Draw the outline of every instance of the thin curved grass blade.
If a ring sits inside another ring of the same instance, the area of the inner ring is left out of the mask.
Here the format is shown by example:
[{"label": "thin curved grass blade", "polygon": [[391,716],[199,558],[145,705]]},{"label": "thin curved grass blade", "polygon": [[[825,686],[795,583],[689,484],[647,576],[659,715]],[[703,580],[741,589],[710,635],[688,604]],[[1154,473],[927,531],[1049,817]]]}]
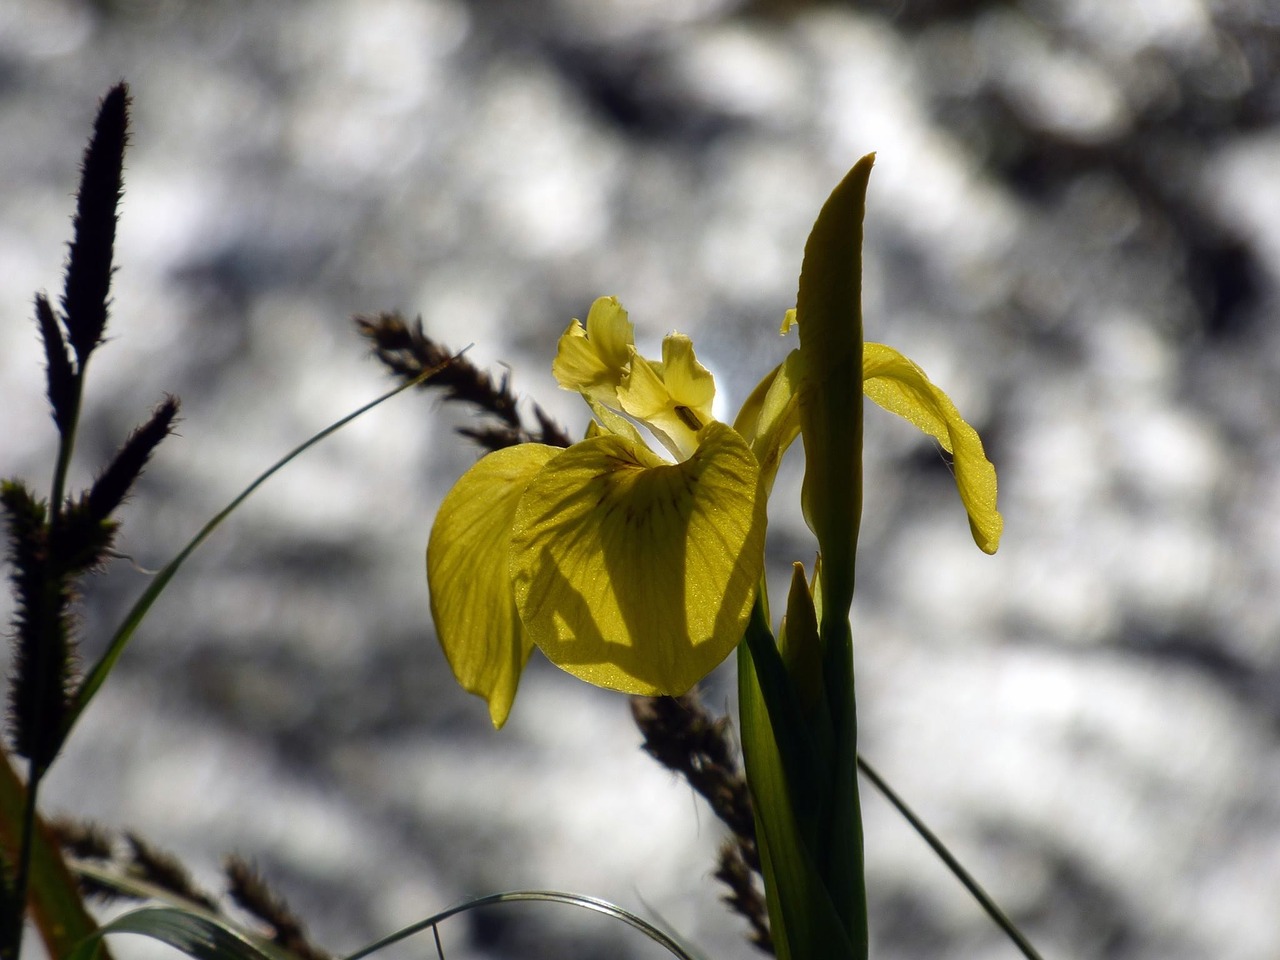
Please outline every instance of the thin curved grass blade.
[{"label": "thin curved grass blade", "polygon": [[67,960],[94,960],[102,938],[108,935],[127,933],[145,936],[173,947],[195,960],[293,960],[291,954],[268,942],[253,939],[230,925],[209,915],[178,907],[159,906],[141,908],[121,915],[100,928],[94,935],[80,942]]},{"label": "thin curved grass blade", "polygon": [[1017,947],[1027,960],[1044,960],[1013,921],[1007,916],[986,891],[914,811],[890,786],[874,767],[859,754],[857,761],[859,769],[898,811],[965,887],[994,922]]},{"label": "thin curved grass blade", "polygon": [[451,359],[390,390],[320,431],[284,456],[240,492],[223,510],[213,517],[157,575],[133,606],[111,639],[105,652],[85,677],[75,695],[63,725],[61,743],[65,740],[80,715],[102,685],[151,607],[190,555],[256,490],[271,477],[303,453],[359,417],[397,395],[431,378],[450,363]]},{"label": "thin curved grass blade", "polygon": [[[655,925],[621,907],[600,899],[584,895],[555,891],[526,890],[497,893],[468,900],[403,928],[396,932],[346,956],[343,960],[361,960],[419,933],[437,928],[439,924],[455,916],[480,908],[516,902],[535,902],[556,903],[593,911],[615,919],[639,931],[679,960],[702,960],[698,956]],[[88,958],[73,958],[73,960],[88,960]]]}]

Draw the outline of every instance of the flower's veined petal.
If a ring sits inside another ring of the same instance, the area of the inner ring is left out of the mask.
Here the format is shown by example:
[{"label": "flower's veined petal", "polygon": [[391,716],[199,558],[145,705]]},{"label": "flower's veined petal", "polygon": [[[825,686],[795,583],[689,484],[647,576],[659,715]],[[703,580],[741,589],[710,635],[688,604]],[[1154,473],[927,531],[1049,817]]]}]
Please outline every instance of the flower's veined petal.
[{"label": "flower's veined petal", "polygon": [[745,401],[734,424],[734,428],[748,441],[760,467],[762,484],[767,495],[771,490],[781,459],[800,431],[799,398],[800,368],[800,352],[794,349],[783,362],[761,381]]},{"label": "flower's veined petal", "polygon": [[961,416],[949,397],[928,379],[919,367],[899,352],[882,344],[866,343],[864,349],[864,388],[866,395],[883,408],[906,419],[937,440],[953,457],[953,469],[958,489],[967,512],[975,542],[985,553],[992,554],[998,548],[1003,522],[997,507],[997,479],[995,469],[986,456],[979,435]]},{"label": "flower's veined petal", "polygon": [[785,312],[779,333],[784,336],[790,331],[790,329],[798,323],[797,311],[794,307]]},{"label": "flower's veined petal", "polygon": [[589,311],[586,328],[577,320],[572,321],[559,340],[557,354],[552,366],[553,374],[562,388],[577,391],[605,403],[617,406],[616,391],[627,375],[632,350],[633,327],[616,298],[604,297],[596,299]]},{"label": "flower's veined petal", "polygon": [[522,670],[532,650],[532,642],[521,625],[512,593],[508,562],[510,531],[518,502],[529,482],[562,448],[530,443],[498,450],[485,456],[461,477],[442,502],[433,525],[427,550],[427,569],[432,616],[442,648],[458,682],[465,689],[486,699],[494,727],[501,727],[509,714]]},{"label": "flower's veined petal", "polygon": [[548,463],[529,486],[517,509],[511,538],[510,571],[517,608],[530,637],[551,660],[570,673],[593,684],[633,694],[678,696],[720,664],[742,637],[762,570],[765,516],[756,463],[745,441],[727,426],[715,422],[704,429],[696,453],[683,463],[670,464],[621,437],[604,435],[576,444]]},{"label": "flower's veined petal", "polygon": [[677,403],[662,378],[657,365],[638,355],[634,355],[628,377],[617,393],[619,406],[628,415],[644,423],[661,443],[678,460],[687,459],[697,447],[698,430],[704,425],[695,413]]}]

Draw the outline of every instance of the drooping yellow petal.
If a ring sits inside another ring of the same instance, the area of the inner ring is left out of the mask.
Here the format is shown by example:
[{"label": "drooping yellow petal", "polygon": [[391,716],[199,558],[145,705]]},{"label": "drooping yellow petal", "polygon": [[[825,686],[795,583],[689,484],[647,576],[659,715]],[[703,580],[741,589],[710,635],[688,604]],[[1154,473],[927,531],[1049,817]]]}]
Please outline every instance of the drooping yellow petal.
[{"label": "drooping yellow petal", "polygon": [[518,503],[528,483],[561,448],[535,444],[524,444],[488,453],[461,477],[440,505],[426,551],[431,610],[439,641],[461,687],[486,699],[494,727],[503,726],[515,697],[520,675],[532,649],[532,642],[520,623],[512,593],[508,562],[510,532]]},{"label": "drooping yellow petal", "polygon": [[988,555],[997,551],[1004,521],[997,509],[997,481],[995,469],[986,456],[979,435],[961,416],[949,397],[928,379],[919,367],[899,352],[883,344],[865,343],[863,363],[864,389],[867,396],[883,408],[906,419],[937,440],[953,457],[953,470],[960,495],[968,514],[972,533],[977,545]]},{"label": "drooping yellow petal", "polygon": [[695,453],[686,461],[672,465],[622,437],[602,435],[576,444],[548,463],[529,486],[517,509],[511,539],[510,570],[516,604],[528,634],[549,659],[570,673],[593,684],[633,694],[674,696],[685,692],[723,660],[742,637],[762,570],[765,516],[756,463],[745,441],[723,423],[706,426]]},{"label": "drooping yellow petal", "polygon": [[573,320],[560,338],[556,357],[553,362],[553,374],[562,388],[580,392],[613,406],[617,405],[616,390],[628,374],[633,347],[634,328],[616,297],[600,297],[590,307],[585,328],[579,320]]},{"label": "drooping yellow petal", "polygon": [[629,415],[645,423],[678,460],[688,458],[696,448],[698,431],[713,420],[712,409],[715,391],[714,380],[710,372],[697,361],[690,338],[674,332],[663,339],[663,361],[659,364],[634,356],[628,377],[618,391],[618,399],[622,409]]}]

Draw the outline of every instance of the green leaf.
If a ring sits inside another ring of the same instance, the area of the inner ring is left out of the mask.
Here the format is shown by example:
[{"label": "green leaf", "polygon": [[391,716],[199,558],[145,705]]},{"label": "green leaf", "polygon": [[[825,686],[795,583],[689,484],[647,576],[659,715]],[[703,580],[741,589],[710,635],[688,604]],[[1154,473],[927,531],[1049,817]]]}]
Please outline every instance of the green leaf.
[{"label": "green leaf", "polygon": [[95,960],[101,939],[106,935],[128,933],[146,936],[171,946],[197,960],[292,960],[292,954],[264,940],[252,938],[228,924],[209,915],[177,907],[144,907],[121,915],[105,925],[92,936],[79,943],[67,960]]},{"label": "green leaf", "polygon": [[853,596],[854,562],[861,509],[862,408],[863,382],[861,296],[862,225],[868,180],[875,154],[861,159],[827,199],[806,242],[797,298],[802,373],[800,389],[800,413],[806,462],[802,499],[806,520],[818,539],[823,560],[828,614],[845,620]]},{"label": "green leaf", "polygon": [[519,615],[535,644],[559,667],[593,684],[633,694],[681,695],[719,664],[742,638],[763,566],[765,515],[756,462],[744,440],[728,426],[715,422],[703,429],[697,451],[683,463],[669,464],[627,438],[602,434],[576,444],[549,462],[529,486],[517,510],[511,540],[510,569]]},{"label": "green leaf", "polygon": [[[67,868],[58,847],[37,817],[32,836],[28,897],[30,911],[50,957],[65,957],[75,945],[95,931],[96,925],[85,909],[76,880]],[[26,803],[26,791],[7,754],[0,761],[0,841],[12,860],[16,860]]]},{"label": "green leaf", "polygon": [[738,655],[740,720],[744,758],[756,816],[757,834],[775,951],[779,960],[847,960],[857,955],[819,869],[815,854],[828,840],[820,833],[818,803],[828,789],[816,765],[817,751],[802,721],[798,704],[792,694],[785,667],[762,620],[756,616]]},{"label": "green leaf", "polygon": [[[806,579],[803,564],[796,562],[793,566],[793,575],[788,596],[787,610],[779,638],[779,650],[805,717],[813,719],[824,704],[823,675],[823,655],[813,597]],[[829,718],[825,718],[825,724],[829,727]],[[815,725],[812,719],[809,724],[811,728]]]},{"label": "green leaf", "polygon": [[861,815],[856,772],[857,731],[852,642],[848,616],[853,597],[856,549],[861,514],[863,355],[861,304],[862,229],[868,180],[875,154],[862,158],[832,193],[821,210],[806,243],[796,306],[801,355],[800,418],[806,457],[803,503],[806,519],[818,539],[822,565],[814,607],[820,611],[819,632],[822,647],[825,716],[829,718],[829,750],[819,756],[830,777],[819,805],[822,846],[813,850],[818,871],[857,959],[867,957],[868,940]]}]

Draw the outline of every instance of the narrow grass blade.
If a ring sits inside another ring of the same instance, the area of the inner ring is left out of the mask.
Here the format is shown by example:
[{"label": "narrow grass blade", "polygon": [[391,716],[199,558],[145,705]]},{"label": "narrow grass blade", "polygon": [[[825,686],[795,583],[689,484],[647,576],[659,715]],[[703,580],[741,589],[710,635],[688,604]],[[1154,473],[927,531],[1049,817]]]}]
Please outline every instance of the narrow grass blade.
[{"label": "narrow grass blade", "polygon": [[196,960],[291,960],[292,955],[269,943],[254,939],[223,921],[196,911],[175,907],[160,906],[140,908],[121,915],[105,925],[90,937],[80,942],[66,960],[94,960],[103,937],[113,934],[128,933],[145,936],[176,948]]},{"label": "narrow grass blade", "polygon": [[859,769],[899,812],[925,841],[977,901],[996,924],[1018,948],[1027,960],[1044,960],[1017,927],[942,842],[869,763],[860,754],[857,760]]},{"label": "narrow grass blade", "polygon": [[499,893],[468,900],[410,925],[347,956],[342,960],[361,960],[419,933],[436,927],[449,918],[480,908],[516,902],[540,902],[561,904],[594,911],[617,920],[637,930],[680,960],[699,960],[699,958],[669,935],[654,925],[625,909],[603,900],[583,895],[554,891],[526,890]]},{"label": "narrow grass blade", "polygon": [[192,539],[156,576],[131,609],[111,639],[105,652],[85,678],[76,693],[62,731],[63,742],[80,715],[101,686],[151,607],[190,555],[255,491],[272,476],[303,453],[360,416],[400,393],[432,377],[447,364],[442,364],[409,381],[390,390],[325,428],[287,454],[252,482],[202,528]]}]

